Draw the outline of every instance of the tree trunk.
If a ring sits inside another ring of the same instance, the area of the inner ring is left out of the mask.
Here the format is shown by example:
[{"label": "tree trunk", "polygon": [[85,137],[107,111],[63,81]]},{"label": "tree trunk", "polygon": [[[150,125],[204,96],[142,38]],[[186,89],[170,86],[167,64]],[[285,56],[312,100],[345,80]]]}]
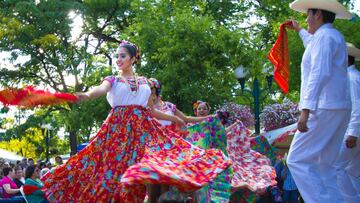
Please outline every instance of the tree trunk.
[{"label": "tree trunk", "polygon": [[77,132],[76,134],[77,131],[76,130],[72,130],[71,132],[70,130],[69,140],[70,138],[70,148],[71,150],[70,155],[72,156],[76,154],[77,152],[77,141],[76,136]]}]

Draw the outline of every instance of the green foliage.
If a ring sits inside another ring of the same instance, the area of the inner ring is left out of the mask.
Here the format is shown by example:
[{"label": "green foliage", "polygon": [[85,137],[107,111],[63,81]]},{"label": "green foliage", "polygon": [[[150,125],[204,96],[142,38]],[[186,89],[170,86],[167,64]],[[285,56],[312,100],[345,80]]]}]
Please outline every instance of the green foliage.
[{"label": "green foliage", "polygon": [[204,13],[211,13],[207,8],[212,6],[208,5],[202,12],[202,5],[196,6],[197,10],[194,11],[196,4],[172,2],[168,4],[166,0],[155,5],[152,3],[150,9],[138,14],[137,21],[126,31],[138,33],[133,37],[143,50],[143,60],[147,63],[137,70],[141,74],[148,76],[155,77],[163,84],[162,93],[165,100],[168,100],[178,105],[179,109],[190,114],[192,101],[199,99],[207,101],[212,105],[220,104],[225,100],[229,100],[232,96],[231,92],[236,83],[232,70],[240,63],[242,52],[239,42],[241,35],[235,31],[231,31],[221,24],[212,16]]},{"label": "green foliage", "polygon": [[[12,139],[7,141],[0,141],[0,148],[17,153],[18,155],[29,158],[33,158],[37,157],[38,158],[45,159],[46,157],[45,149],[46,149],[45,135],[45,131],[38,128],[28,128],[22,135],[21,137]],[[49,149],[50,157],[63,154],[68,153],[68,143],[60,139],[55,133],[55,131],[51,133],[51,138],[49,144]]]}]

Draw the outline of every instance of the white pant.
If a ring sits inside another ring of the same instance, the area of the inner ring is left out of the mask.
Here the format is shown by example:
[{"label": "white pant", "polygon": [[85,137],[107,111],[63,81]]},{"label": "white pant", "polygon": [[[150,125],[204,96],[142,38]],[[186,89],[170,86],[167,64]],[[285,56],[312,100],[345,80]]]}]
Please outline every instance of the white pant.
[{"label": "white pant", "polygon": [[343,197],[347,203],[360,203],[360,143],[359,139],[355,148],[348,149],[345,144],[346,137],[342,144],[338,159],[336,164],[337,168],[337,179],[339,188],[342,193]]},{"label": "white pant", "polygon": [[302,197],[306,203],[340,203],[344,202],[341,194],[337,186],[337,179],[335,163],[350,117],[350,110],[331,110],[319,109],[314,112],[310,113],[309,119],[307,125],[309,129],[307,132],[302,133],[297,131],[293,139],[289,152],[287,163]]}]

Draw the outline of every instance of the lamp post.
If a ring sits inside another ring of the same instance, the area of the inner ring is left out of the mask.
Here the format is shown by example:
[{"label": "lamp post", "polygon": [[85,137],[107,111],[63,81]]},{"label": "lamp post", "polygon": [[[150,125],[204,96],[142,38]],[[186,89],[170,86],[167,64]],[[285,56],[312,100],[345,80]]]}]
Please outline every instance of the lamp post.
[{"label": "lamp post", "polygon": [[51,130],[54,128],[50,125],[52,124],[42,124],[41,126],[42,130],[43,128],[45,132],[45,136],[46,150],[46,160],[48,163],[49,159],[49,150],[50,144],[51,134]]},{"label": "lamp post", "polygon": [[[245,69],[241,64],[239,67],[235,69],[235,76],[240,83],[242,94],[244,91],[248,91],[252,95],[254,104],[253,109],[255,117],[255,132],[258,136],[260,133],[260,100],[261,92],[262,92],[259,86],[259,82],[257,77],[254,78],[252,91],[246,90],[245,88],[245,84],[247,73]],[[270,74],[266,76],[266,78],[269,91],[270,92],[271,92],[271,88],[273,76]],[[268,74],[270,69],[269,67],[264,66],[264,67],[261,72]]]}]

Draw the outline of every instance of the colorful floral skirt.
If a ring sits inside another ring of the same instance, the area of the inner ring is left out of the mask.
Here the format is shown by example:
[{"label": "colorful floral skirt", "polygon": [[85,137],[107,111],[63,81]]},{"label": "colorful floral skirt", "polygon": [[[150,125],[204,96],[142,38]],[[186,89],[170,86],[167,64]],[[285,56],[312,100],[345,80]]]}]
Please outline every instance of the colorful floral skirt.
[{"label": "colorful floral skirt", "polygon": [[130,203],[143,201],[146,193],[145,184],[158,184],[173,185],[181,191],[188,192],[194,191],[204,186],[230,165],[229,159],[219,150],[204,150],[192,145],[173,132],[162,128],[145,107],[135,106],[124,106],[113,108],[97,135],[90,141],[88,146],[72,157],[64,164],[53,169],[42,178],[47,193],[60,202],[122,202]]},{"label": "colorful floral skirt", "polygon": [[261,135],[254,137],[251,138],[250,143],[251,149],[264,155],[268,158],[269,158],[272,166],[274,166],[277,160],[275,154],[274,149],[267,140],[265,136]]},{"label": "colorful floral skirt", "polygon": [[250,144],[250,131],[240,123],[232,128],[230,132],[227,135],[227,139],[228,143],[227,148],[229,156],[233,163],[232,167],[233,171],[233,177],[231,182],[233,189],[242,188],[246,185],[250,190],[258,192],[265,191],[267,187],[271,186],[276,185],[276,173],[274,168],[270,164],[270,160],[265,156],[251,149]]},{"label": "colorful floral skirt", "polygon": [[[226,148],[227,144],[227,140],[224,128],[219,118],[216,115],[215,117],[211,117],[204,121],[187,127],[189,134],[186,138],[191,143],[204,149],[218,149],[222,150],[226,155],[227,153]],[[230,197],[231,193],[231,181],[232,171],[230,166],[229,168],[218,175],[215,179],[211,181],[209,185],[203,188],[195,193],[195,197],[199,203],[213,202],[222,203],[229,202]]]}]

